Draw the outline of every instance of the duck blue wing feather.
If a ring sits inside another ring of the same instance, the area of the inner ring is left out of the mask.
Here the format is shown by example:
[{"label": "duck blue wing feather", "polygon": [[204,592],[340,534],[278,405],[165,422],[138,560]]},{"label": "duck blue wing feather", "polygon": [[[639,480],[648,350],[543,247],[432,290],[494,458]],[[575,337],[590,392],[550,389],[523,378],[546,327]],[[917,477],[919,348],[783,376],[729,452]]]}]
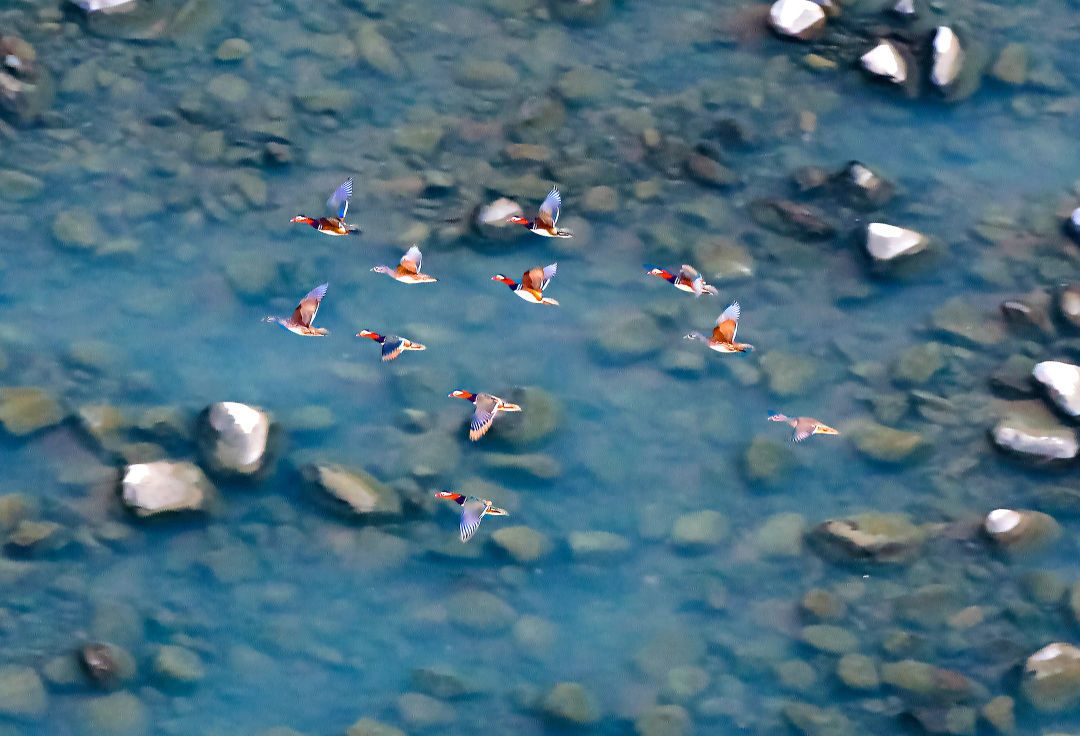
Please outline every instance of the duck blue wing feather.
[{"label": "duck blue wing feather", "polygon": [[547,224],[554,226],[558,221],[561,210],[561,196],[557,188],[553,188],[549,193],[541,205],[539,209],[538,219]]},{"label": "duck blue wing feather", "polygon": [[345,217],[348,209],[349,201],[353,194],[353,179],[349,178],[333,193],[326,203],[327,211],[331,216],[341,219]]}]

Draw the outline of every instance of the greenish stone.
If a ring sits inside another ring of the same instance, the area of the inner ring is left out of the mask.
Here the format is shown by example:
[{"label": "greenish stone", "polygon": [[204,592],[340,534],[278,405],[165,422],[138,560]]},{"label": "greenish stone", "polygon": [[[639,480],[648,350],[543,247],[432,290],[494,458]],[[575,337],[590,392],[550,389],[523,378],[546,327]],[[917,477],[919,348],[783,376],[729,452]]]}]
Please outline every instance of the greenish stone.
[{"label": "greenish stone", "polygon": [[1025,665],[1021,686],[1022,691],[1029,702],[1040,711],[1054,713],[1072,709],[1080,700],[1080,649],[1068,643],[1058,641],[1047,645],[1030,656]]},{"label": "greenish stone", "polygon": [[0,666],[0,715],[27,720],[35,720],[43,716],[47,709],[48,697],[43,683],[35,669],[14,665]]},{"label": "greenish stone", "polygon": [[1022,574],[1020,581],[1031,602],[1043,606],[1056,605],[1065,597],[1067,588],[1059,576],[1052,572],[1043,570],[1036,570]]},{"label": "greenish stone", "polygon": [[117,692],[112,694],[87,699],[80,706],[82,731],[88,736],[142,736],[148,733],[150,722],[150,712],[146,705],[131,692]]},{"label": "greenish stone", "polygon": [[504,62],[494,61],[473,60],[459,66],[454,80],[462,86],[479,89],[494,89],[503,88],[508,89],[517,85],[519,78],[518,72],[512,67]]},{"label": "greenish stone", "polygon": [[918,696],[940,702],[954,702],[984,696],[985,688],[959,673],[933,666],[927,663],[908,659],[897,662],[883,664],[880,669],[882,681],[910,695]]},{"label": "greenish stone", "polygon": [[852,689],[870,691],[879,689],[881,682],[876,663],[873,659],[865,655],[857,653],[847,653],[837,662],[837,675],[844,684]]},{"label": "greenish stone", "polygon": [[911,347],[899,356],[892,368],[892,379],[900,383],[917,385],[925,383],[945,366],[945,354],[944,347],[940,343],[930,342]]},{"label": "greenish stone", "polygon": [[855,447],[862,454],[875,461],[892,464],[901,464],[918,460],[929,451],[930,443],[918,432],[909,432],[895,429],[869,421],[860,421],[849,428],[846,433],[850,436]]},{"label": "greenish stone", "polygon": [[250,87],[245,80],[233,74],[222,74],[211,78],[206,88],[211,96],[222,102],[237,102],[242,101],[249,95]]},{"label": "greenish stone", "polygon": [[789,397],[803,394],[816,377],[817,372],[814,360],[808,356],[798,356],[775,351],[771,351],[762,356],[760,365],[767,378],[770,390],[778,396]]},{"label": "greenish stone", "polygon": [[601,558],[618,558],[629,549],[631,545],[628,539],[620,535],[604,531],[572,531],[568,537],[568,545],[575,559],[592,561]]},{"label": "greenish stone", "polygon": [[1005,336],[1000,320],[992,320],[979,310],[959,297],[953,297],[932,313],[931,322],[933,327],[943,333],[954,338],[963,345],[974,347],[983,347],[1000,343]]},{"label": "greenish stone", "polygon": [[26,519],[36,514],[36,504],[30,496],[20,493],[13,493],[0,496],[0,532],[9,532]]},{"label": "greenish stone", "polygon": [[691,719],[686,709],[678,705],[659,705],[653,707],[635,719],[634,730],[637,736],[685,736],[689,733],[691,725]]},{"label": "greenish stone", "polygon": [[708,687],[710,680],[708,672],[697,666],[681,666],[672,669],[667,673],[665,681],[665,694],[673,700],[680,702],[686,702],[697,696]]},{"label": "greenish stone", "polygon": [[433,153],[442,141],[445,131],[440,125],[405,125],[396,127],[394,138],[394,148],[407,153],[428,154]]},{"label": "greenish stone", "polygon": [[786,721],[797,731],[808,736],[853,736],[855,732],[854,724],[837,708],[824,709],[807,703],[797,702],[787,702],[781,707],[781,712]]},{"label": "greenish stone", "polygon": [[258,208],[266,206],[268,199],[268,188],[265,180],[253,171],[238,171],[233,177],[233,185],[240,193],[251,207]]},{"label": "greenish stone", "polygon": [[654,322],[643,314],[632,310],[621,310],[616,313],[608,315],[607,319],[598,324],[597,331],[590,342],[590,347],[601,359],[612,365],[625,365],[639,361],[656,354],[668,340],[656,326]]},{"label": "greenish stone", "polygon": [[308,485],[317,492],[319,497],[328,502],[336,509],[350,516],[361,518],[371,515],[398,516],[402,513],[402,500],[399,494],[390,487],[380,482],[364,470],[335,464],[312,464],[302,467],[301,473]]},{"label": "greenish stone", "polygon": [[61,688],[71,688],[83,683],[85,679],[84,673],[76,657],[69,654],[54,657],[46,662],[42,667],[42,675],[45,682],[54,687]]},{"label": "greenish stone", "polygon": [[506,399],[522,407],[522,411],[502,414],[491,430],[491,435],[500,440],[519,446],[533,446],[548,440],[556,434],[564,421],[564,410],[561,402],[554,394],[536,387],[515,388]]},{"label": "greenish stone", "polygon": [[230,38],[223,41],[218,47],[215,53],[215,57],[218,61],[225,62],[231,62],[240,61],[249,56],[252,51],[251,43],[241,38]]},{"label": "greenish stone", "polygon": [[500,471],[515,471],[526,474],[541,480],[552,480],[559,477],[562,473],[562,465],[555,457],[541,453],[484,453],[483,462],[487,467]]},{"label": "greenish stone", "polygon": [[507,554],[516,562],[520,564],[529,564],[537,561],[549,554],[552,548],[552,544],[546,535],[527,526],[520,525],[500,528],[492,534],[491,538],[493,543]]},{"label": "greenish stone", "polygon": [[11,201],[25,201],[35,199],[41,195],[44,189],[44,183],[38,178],[20,171],[9,169],[0,169],[0,199]]},{"label": "greenish stone", "polygon": [[9,387],[0,389],[0,423],[9,434],[24,436],[61,422],[66,414],[55,394],[47,389],[28,387]]},{"label": "greenish stone", "polygon": [[464,591],[451,596],[447,603],[447,607],[451,621],[467,628],[482,632],[504,631],[512,626],[517,616],[512,607],[500,598],[486,591]]},{"label": "greenish stone", "polygon": [[685,514],[677,518],[673,526],[670,536],[670,542],[676,546],[686,549],[701,549],[719,544],[727,536],[728,526],[726,517],[719,512],[712,510],[703,510],[696,512]]},{"label": "greenish stone", "polygon": [[802,552],[802,542],[803,534],[806,528],[806,518],[801,514],[789,512],[776,514],[767,518],[754,534],[754,545],[760,554],[765,557],[798,557]]},{"label": "greenish stone", "polygon": [[405,77],[407,72],[406,68],[400,57],[395,53],[389,41],[381,35],[376,24],[372,22],[368,22],[361,25],[355,37],[355,43],[360,56],[370,67],[392,79],[401,79]]},{"label": "greenish stone", "polygon": [[272,260],[251,254],[235,253],[226,260],[225,267],[225,276],[229,283],[240,297],[247,299],[261,298],[278,277],[277,266]]},{"label": "greenish stone", "polygon": [[751,481],[758,481],[771,484],[781,481],[796,466],[796,458],[788,443],[784,444],[764,436],[759,436],[754,437],[744,454],[743,459],[745,477]]},{"label": "greenish stone", "polygon": [[193,651],[179,646],[166,645],[160,647],[154,659],[153,666],[156,676],[167,685],[178,686],[192,686],[204,679],[206,675],[205,667],[199,655]]},{"label": "greenish stone", "polygon": [[847,629],[832,625],[818,624],[804,627],[801,636],[803,642],[820,651],[832,654],[846,654],[855,651],[858,646],[857,638]]},{"label": "greenish stone", "polygon": [[60,211],[53,219],[52,230],[54,237],[60,245],[69,248],[83,250],[93,248],[101,244],[104,239],[104,235],[96,215],[83,208],[76,207]]},{"label": "greenish stone", "polygon": [[202,132],[195,140],[194,149],[194,153],[196,160],[202,163],[211,163],[220,160],[224,152],[224,133],[219,130]]},{"label": "greenish stone", "polygon": [[610,73],[593,67],[581,66],[572,69],[564,73],[557,82],[557,88],[559,92],[567,102],[580,104],[586,102],[607,99],[615,88],[615,80]]},{"label": "greenish stone", "polygon": [[448,699],[474,694],[480,692],[481,688],[473,682],[465,678],[456,672],[444,666],[429,667],[412,669],[411,678],[413,686],[417,691],[435,698]]},{"label": "greenish stone", "polygon": [[555,624],[545,619],[534,616],[522,616],[513,626],[512,634],[516,644],[532,656],[541,657],[550,653],[558,637],[558,629]]},{"label": "greenish stone", "polygon": [[597,722],[599,718],[599,713],[592,697],[580,684],[573,682],[563,682],[557,684],[542,697],[539,706],[540,710],[545,717],[556,724],[576,726],[587,725]]},{"label": "greenish stone", "polygon": [[634,656],[634,663],[638,670],[646,675],[660,677],[675,667],[698,664],[706,654],[706,643],[700,636],[680,629],[676,629],[659,633],[647,642]]},{"label": "greenish stone", "polygon": [[807,539],[823,556],[838,562],[892,564],[909,562],[919,554],[927,535],[925,530],[913,524],[907,515],[875,512],[870,512],[847,517],[829,520],[814,528]]},{"label": "greenish stone", "polygon": [[353,105],[354,95],[346,89],[328,86],[297,94],[297,99],[303,109],[307,112],[315,114],[324,114],[339,115],[348,111]]},{"label": "greenish stone", "polygon": [[46,554],[60,550],[70,541],[70,537],[62,525],[49,521],[36,521],[22,520],[7,537],[5,545],[9,552],[14,550],[23,555],[32,554]]},{"label": "greenish stone", "polygon": [[843,599],[827,590],[819,589],[812,589],[805,594],[800,603],[801,609],[820,620],[835,620],[843,618],[847,612],[847,606]]},{"label": "greenish stone", "polygon": [[346,733],[346,736],[407,736],[404,731],[370,718],[361,718],[350,726]]},{"label": "greenish stone", "polygon": [[817,673],[807,661],[797,659],[780,662],[775,668],[778,679],[785,688],[801,692],[810,692],[818,682]]},{"label": "greenish stone", "polygon": [[1015,702],[1013,698],[1005,695],[1001,695],[992,699],[981,708],[981,715],[999,734],[1008,735],[1016,731]]}]

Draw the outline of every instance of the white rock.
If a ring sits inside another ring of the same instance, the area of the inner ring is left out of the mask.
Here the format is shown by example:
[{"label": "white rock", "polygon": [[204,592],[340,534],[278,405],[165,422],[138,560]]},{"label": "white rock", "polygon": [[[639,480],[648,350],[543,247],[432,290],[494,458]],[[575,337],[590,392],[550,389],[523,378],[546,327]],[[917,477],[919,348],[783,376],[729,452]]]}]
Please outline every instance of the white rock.
[{"label": "white rock", "polygon": [[933,41],[933,63],[930,77],[932,83],[939,87],[946,87],[954,81],[959,73],[964,61],[964,53],[956,34],[948,26],[939,26],[936,31]]},{"label": "white rock", "polygon": [[862,56],[860,60],[865,70],[873,75],[887,79],[898,84],[903,84],[908,78],[907,64],[896,45],[887,40],[881,40],[879,44]]},{"label": "white rock", "polygon": [[989,513],[984,521],[984,529],[988,537],[999,547],[1012,553],[1021,553],[1036,549],[1056,540],[1060,535],[1060,526],[1050,515],[1030,510],[997,509]]},{"label": "white rock", "polygon": [[1072,224],[1075,228],[1080,229],[1080,208],[1077,208],[1071,213],[1070,220]]},{"label": "white rock", "polygon": [[136,7],[137,0],[71,0],[72,3],[83,10],[88,13],[109,13],[126,12],[132,10]]},{"label": "white rock", "polygon": [[266,467],[268,460],[268,442],[271,423],[269,415],[260,409],[236,402],[219,402],[209,406],[200,416],[197,429],[197,437],[203,463],[214,474],[249,476],[257,474]]},{"label": "white rock", "polygon": [[138,515],[143,517],[172,512],[206,510],[213,497],[213,490],[202,471],[192,463],[159,461],[150,463],[127,465],[122,481],[122,498],[125,504]]},{"label": "white rock", "polygon": [[1036,364],[1033,370],[1033,378],[1045,387],[1050,397],[1059,409],[1072,417],[1080,417],[1080,366],[1058,361],[1045,361]]},{"label": "white rock", "polygon": [[899,0],[892,6],[892,12],[898,15],[909,18],[916,15],[915,0]]},{"label": "white rock", "polygon": [[870,223],[867,227],[865,243],[867,251],[872,258],[879,261],[888,261],[899,257],[912,255],[925,249],[929,241],[925,236],[915,231],[883,223]]},{"label": "white rock", "polygon": [[985,525],[986,531],[990,534],[998,534],[1007,532],[1016,527],[1020,522],[1022,517],[1019,512],[1009,509],[997,509],[990,512],[985,521]]},{"label": "white rock", "polygon": [[778,34],[803,40],[811,39],[818,34],[824,26],[826,18],[825,9],[820,5],[810,0],[776,0],[771,7],[769,19],[770,25]]}]

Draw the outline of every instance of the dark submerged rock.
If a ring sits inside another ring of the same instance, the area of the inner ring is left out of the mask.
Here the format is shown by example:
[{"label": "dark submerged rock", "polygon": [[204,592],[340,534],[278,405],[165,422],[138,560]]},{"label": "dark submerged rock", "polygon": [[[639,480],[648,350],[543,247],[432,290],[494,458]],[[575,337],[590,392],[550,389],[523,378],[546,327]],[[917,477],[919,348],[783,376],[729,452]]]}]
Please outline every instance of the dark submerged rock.
[{"label": "dark submerged rock", "polygon": [[760,225],[771,231],[805,240],[818,240],[830,238],[836,233],[836,227],[822,211],[814,206],[772,198],[761,198],[750,203],[748,207],[749,214]]}]

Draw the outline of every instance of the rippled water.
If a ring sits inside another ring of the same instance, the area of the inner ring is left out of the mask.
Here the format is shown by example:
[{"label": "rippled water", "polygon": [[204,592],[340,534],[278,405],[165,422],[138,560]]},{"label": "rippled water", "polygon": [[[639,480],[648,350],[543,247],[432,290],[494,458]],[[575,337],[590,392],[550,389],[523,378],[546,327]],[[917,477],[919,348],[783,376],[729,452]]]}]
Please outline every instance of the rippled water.
[{"label": "rippled water", "polygon": [[[656,703],[684,706],[687,733],[783,733],[785,703],[838,707],[843,718],[810,734],[905,733],[917,728],[909,695],[888,685],[860,692],[837,680],[837,657],[801,642],[803,594],[825,588],[847,603],[838,625],[856,635],[854,649],[881,664],[911,658],[964,673],[985,688],[956,719],[1001,694],[1015,697],[1019,733],[1080,729],[1080,716],[1032,710],[1016,684],[1023,658],[1045,643],[1077,636],[1063,590],[1077,579],[1075,519],[1055,513],[1065,532],[1049,550],[1020,560],[1001,557],[975,528],[997,506],[1034,507],[1045,485],[1076,487],[1076,471],[1031,470],[995,453],[986,436],[1002,408],[987,379],[1007,356],[1076,357],[1064,327],[1034,338],[1001,328],[999,302],[1078,278],[1076,251],[1058,231],[1077,173],[1075,30],[1058,4],[957,4],[929,12],[919,29],[954,20],[994,58],[1007,41],[1026,43],[1032,69],[1057,69],[1058,83],[1009,86],[987,77],[974,96],[948,105],[928,91],[914,101],[867,80],[848,63],[865,39],[896,25],[867,1],[846,5],[835,71],[811,72],[802,61],[811,48],[773,38],[739,4],[617,2],[597,25],[561,20],[548,4],[528,2],[249,2],[238,7],[150,1],[151,15],[91,24],[55,2],[13,2],[0,9],[0,32],[26,38],[57,82],[57,95],[38,122],[1,128],[0,167],[37,177],[41,193],[3,202],[1,384],[53,390],[73,417],[25,437],[0,437],[5,493],[24,493],[72,542],[52,554],[8,552],[0,567],[2,663],[30,667],[45,677],[46,705],[0,723],[0,734],[258,734],[275,727],[337,735],[365,717],[414,733],[560,733],[541,703],[556,682],[580,682],[591,700],[595,733],[628,733]],[[214,517],[142,524],[122,509],[114,481],[121,461],[89,441],[73,414],[86,405],[115,405],[133,428],[129,459],[194,459],[190,422],[209,401],[243,401],[271,410],[286,434],[273,474],[254,485],[219,482],[224,508]],[[446,487],[489,497],[513,516],[486,519],[467,547],[458,542],[455,509],[431,499],[399,524],[351,524],[316,504],[296,468],[324,459],[356,467],[417,496]],[[897,196],[869,213],[818,200],[839,232],[811,243],[768,231],[749,215],[754,199],[793,196],[792,171],[810,164],[836,171],[855,158],[896,184]],[[916,561],[892,568],[832,566],[798,540],[802,529],[866,510],[907,513],[915,524],[940,524]],[[504,395],[521,385],[545,391],[557,406],[558,432],[534,444],[466,439],[467,403],[445,397],[455,387]],[[571,241],[470,228],[474,207],[510,195],[530,214],[553,182],[562,189]],[[64,683],[55,668],[86,641],[113,641],[134,655],[139,673],[109,699],[79,675]],[[916,267],[899,274],[872,271],[855,234],[874,219],[918,229],[934,239]],[[910,461],[881,464],[852,445],[878,403],[877,421],[925,436],[929,449]],[[357,180],[350,216],[365,229],[361,238],[328,238],[287,220],[299,212],[315,215],[345,176]],[[655,132],[682,155],[704,142],[740,179],[722,190],[702,185],[642,142]],[[758,348],[750,355],[716,355],[681,336],[707,329],[732,299],[743,305],[739,336]],[[548,291],[561,308],[525,305],[489,277],[556,261],[560,268]],[[305,291],[330,282],[317,321],[331,337],[305,340],[259,321],[268,314],[288,315]],[[169,687],[153,670],[163,643],[197,652],[206,672],[192,687]],[[897,357],[932,340],[944,344],[944,367],[916,385],[890,378]],[[643,262],[673,268],[695,262],[721,295],[696,299],[644,274]],[[519,565],[491,542],[493,532],[523,524],[548,538],[550,553]],[[395,260],[415,240],[437,285],[406,287],[368,270]],[[727,534],[689,551],[672,536],[677,518],[715,509]],[[765,421],[769,409],[815,416],[843,432],[791,446],[786,427]],[[953,297],[973,306],[981,344],[932,327],[933,315]],[[610,531],[627,540],[626,551],[585,561],[568,550],[571,532]],[[402,334],[428,346],[385,365],[360,328]],[[427,701],[414,694],[432,689],[414,670],[437,667],[459,676],[473,693]],[[372,70],[357,49],[374,32],[386,39],[392,76]],[[543,475],[498,467],[490,453],[542,454]],[[70,214],[79,227],[98,221],[88,247],[64,245],[56,220]],[[566,108],[537,133],[519,120],[543,104]],[[750,143],[719,145],[709,131],[731,118]],[[215,51],[230,37],[251,43],[243,61],[215,61]],[[751,475],[751,443],[777,464],[767,481]],[[516,142],[546,145],[536,161],[515,157]],[[291,159],[272,166],[259,157],[270,141]],[[403,409],[422,411],[421,433],[404,428]],[[409,150],[418,128],[442,140]],[[949,617],[978,605],[979,622]],[[813,131],[800,130],[801,112],[815,113]],[[0,704],[25,701],[0,685]],[[584,94],[575,89],[573,69],[590,81]],[[168,407],[165,427],[147,412]],[[722,277],[733,261],[750,271]]]}]

